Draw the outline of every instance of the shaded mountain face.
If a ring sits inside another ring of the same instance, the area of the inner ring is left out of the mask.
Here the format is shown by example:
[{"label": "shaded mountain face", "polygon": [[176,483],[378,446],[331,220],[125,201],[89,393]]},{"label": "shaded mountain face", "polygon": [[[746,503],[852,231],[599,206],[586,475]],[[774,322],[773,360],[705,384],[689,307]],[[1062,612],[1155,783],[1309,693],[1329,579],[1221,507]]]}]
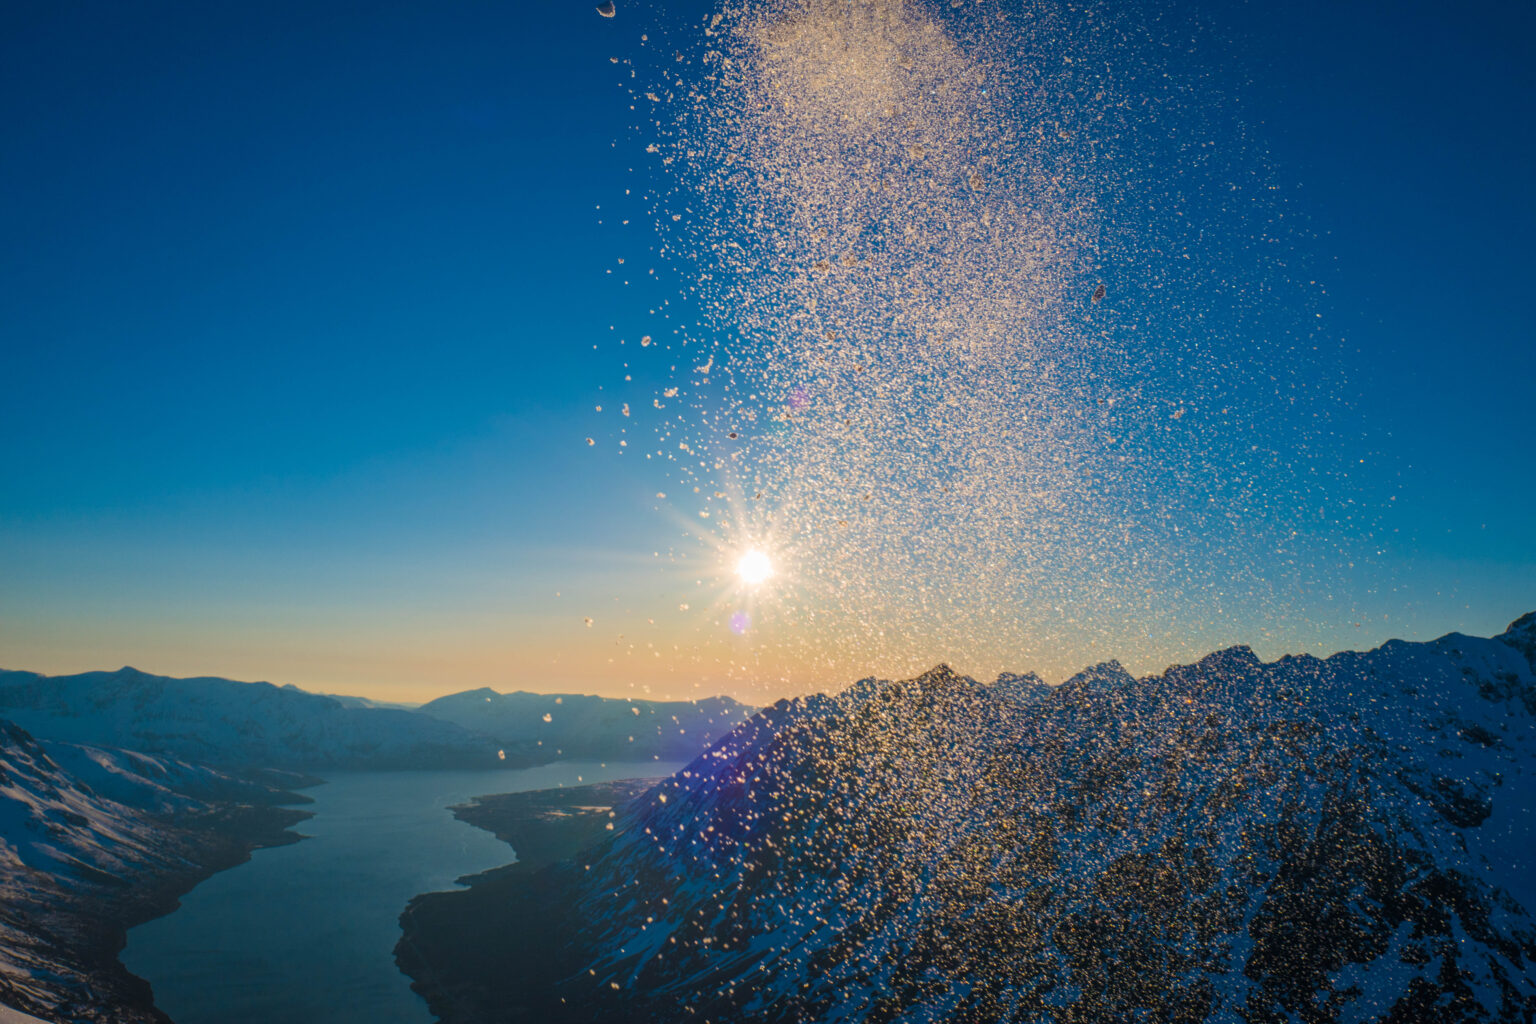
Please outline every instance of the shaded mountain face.
[{"label": "shaded mountain face", "polygon": [[505,962],[498,980],[455,978],[455,1021],[506,1019],[508,991],[526,992],[524,1019],[622,1021],[1355,1021],[1530,1021],[1536,1013],[1536,873],[1532,860],[1536,757],[1536,616],[1525,616],[1497,639],[1451,636],[1327,658],[1291,657],[1266,665],[1241,647],[1139,681],[1105,665],[1053,690],[983,685],[942,668],[905,683],[863,682],[841,695],[783,702],[754,717],[683,770],[618,813],[614,838],[496,898],[511,912],[535,894],[564,946],[534,977]]},{"label": "shaded mountain face", "polygon": [[209,874],[243,860],[253,847],[297,840],[286,828],[308,814],[275,805],[300,798],[196,765],[124,751],[39,742],[14,724],[0,720],[0,1004],[54,1020],[132,1022],[166,1020],[153,1006],[148,985],[129,974],[115,959],[129,927],[174,909],[176,898]]},{"label": "shaded mountain face", "polygon": [[47,739],[129,748],[222,766],[256,765],[306,769],[447,768],[490,768],[551,758],[498,757],[498,744],[447,722],[400,709],[348,705],[335,699],[266,683],[246,683],[217,678],[174,679],[126,669],[53,677],[28,672],[0,671],[0,715]]},{"label": "shaded mountain face", "polygon": [[503,694],[484,688],[441,697],[419,707],[421,713],[491,737],[504,747],[547,758],[603,758],[617,760],[684,760],[694,758],[713,741],[722,737],[756,710],[724,696],[694,701],[665,702],[523,692]]}]

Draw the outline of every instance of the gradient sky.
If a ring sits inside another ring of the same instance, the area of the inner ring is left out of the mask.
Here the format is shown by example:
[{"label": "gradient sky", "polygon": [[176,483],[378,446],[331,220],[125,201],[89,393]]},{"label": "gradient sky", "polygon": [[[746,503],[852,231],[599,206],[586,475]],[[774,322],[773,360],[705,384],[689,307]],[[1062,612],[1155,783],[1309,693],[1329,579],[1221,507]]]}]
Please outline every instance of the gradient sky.
[{"label": "gradient sky", "polygon": [[[600,388],[622,370],[593,346],[655,305],[655,291],[624,287],[609,270],[643,226],[615,224],[637,148],[609,59],[630,55],[647,27],[637,12],[599,20],[588,3],[86,4],[8,3],[0,28],[0,666],[61,673],[131,664],[151,672],[273,679],[318,690],[411,700],[478,686],[679,697],[725,691],[753,700],[921,668],[951,652],[916,653],[885,663],[765,661],[755,677],[728,670],[734,640],[701,641],[697,624],[654,626],[682,593],[652,556],[677,544],[678,524],[654,506],[655,477],[609,448],[587,448]],[[1251,133],[1264,144],[1327,292],[1325,332],[1342,343],[1350,414],[1367,427],[1377,455],[1355,483],[1380,515],[1380,561],[1340,611],[1282,625],[1238,618],[1130,655],[1099,639],[1012,664],[1057,679],[1090,662],[1119,655],[1136,672],[1241,641],[1268,657],[1464,631],[1489,634],[1536,605],[1536,316],[1530,302],[1536,210],[1532,196],[1535,11],[1526,3],[1338,5],[1307,1],[1185,5],[1233,49],[1214,56],[1237,81]],[[692,0],[643,14],[692,26],[709,6]]]}]

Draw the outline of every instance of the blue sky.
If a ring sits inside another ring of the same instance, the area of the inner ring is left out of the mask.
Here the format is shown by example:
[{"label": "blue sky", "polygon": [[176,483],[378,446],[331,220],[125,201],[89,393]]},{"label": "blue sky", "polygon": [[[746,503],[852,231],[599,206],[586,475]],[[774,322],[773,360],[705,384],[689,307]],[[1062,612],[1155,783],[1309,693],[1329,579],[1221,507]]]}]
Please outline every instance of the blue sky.
[{"label": "blue sky", "polygon": [[[731,687],[750,697],[847,681],[805,677],[749,685],[702,662],[658,675],[610,668],[584,618],[609,607],[637,617],[679,599],[649,560],[676,543],[677,524],[653,508],[654,477],[612,449],[588,450],[593,407],[620,375],[609,332],[642,322],[660,287],[617,283],[613,256],[647,246],[641,225],[620,226],[638,146],[608,58],[632,53],[646,18],[693,25],[707,4],[625,8],[609,22],[584,3],[384,3],[341,4],[25,3],[7,6],[0,47],[0,304],[5,394],[0,419],[0,665],[59,673],[132,663],[149,671],[270,678],[318,689],[418,698],[479,685],[624,692],[636,681],[672,696]],[[1233,46],[1204,56],[1231,78],[1325,289],[1323,334],[1339,340],[1350,409],[1377,452],[1356,483],[1381,514],[1381,563],[1349,602],[1368,622],[1321,621],[1276,637],[1237,625],[1187,642],[1253,642],[1263,654],[1373,644],[1387,637],[1494,631],[1536,604],[1536,463],[1530,392],[1536,369],[1532,305],[1533,13],[1528,4],[1301,4],[1208,4],[1183,9]],[[1045,674],[1116,651],[1065,650]]]}]

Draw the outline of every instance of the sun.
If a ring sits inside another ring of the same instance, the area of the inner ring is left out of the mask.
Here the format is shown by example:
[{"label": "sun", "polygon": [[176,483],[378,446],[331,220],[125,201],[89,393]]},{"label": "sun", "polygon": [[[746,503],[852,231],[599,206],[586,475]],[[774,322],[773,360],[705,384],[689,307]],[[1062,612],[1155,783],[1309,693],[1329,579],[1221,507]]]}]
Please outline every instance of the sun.
[{"label": "sun", "polygon": [[742,554],[736,565],[736,571],[739,578],[748,585],[756,585],[765,581],[774,574],[773,564],[765,553],[756,549],[751,549]]}]

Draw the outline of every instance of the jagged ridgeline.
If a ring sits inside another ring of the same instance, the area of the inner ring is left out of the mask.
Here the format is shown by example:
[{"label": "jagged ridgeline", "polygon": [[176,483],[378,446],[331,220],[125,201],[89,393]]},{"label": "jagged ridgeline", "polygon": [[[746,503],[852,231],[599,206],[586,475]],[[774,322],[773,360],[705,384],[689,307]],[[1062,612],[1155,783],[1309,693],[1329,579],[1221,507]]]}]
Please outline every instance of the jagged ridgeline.
[{"label": "jagged ridgeline", "polygon": [[[907,682],[863,681],[842,694],[785,701],[751,719],[675,776],[618,811],[613,836],[563,864],[460,893],[423,897],[405,917],[412,972],[444,1020],[870,1022],[1529,1021],[1536,1010],[1536,873],[1531,870],[1536,759],[1536,613],[1491,640],[1452,634],[1430,643],[1391,642],[1375,651],[1264,662],[1238,647],[1139,681],[1109,664],[1052,689],[1024,676],[985,685],[942,668]],[[467,960],[450,956],[423,924],[462,911],[481,915]]]},{"label": "jagged ridgeline", "polygon": [[[684,34],[636,12],[649,36],[626,76],[655,175],[649,191],[663,256],[682,286],[692,326],[626,357],[675,364],[672,379],[635,415],[655,417],[656,455],[672,464],[687,517],[727,543],[766,537],[827,628],[878,656],[878,633],[918,637],[923,650],[1031,649],[1013,634],[1059,620],[1066,603],[1095,608],[1123,651],[1126,622],[1164,621],[1170,591],[1193,611],[1210,584],[1251,608],[1276,601],[1275,566],[1312,562],[1291,521],[1321,507],[1348,507],[1317,450],[1335,374],[1315,363],[1308,285],[1292,283],[1274,192],[1223,89],[1193,55],[1201,29],[1150,4],[928,3],[915,0],[771,0],[727,5]],[[803,630],[784,629],[783,643],[822,643]]]}]

